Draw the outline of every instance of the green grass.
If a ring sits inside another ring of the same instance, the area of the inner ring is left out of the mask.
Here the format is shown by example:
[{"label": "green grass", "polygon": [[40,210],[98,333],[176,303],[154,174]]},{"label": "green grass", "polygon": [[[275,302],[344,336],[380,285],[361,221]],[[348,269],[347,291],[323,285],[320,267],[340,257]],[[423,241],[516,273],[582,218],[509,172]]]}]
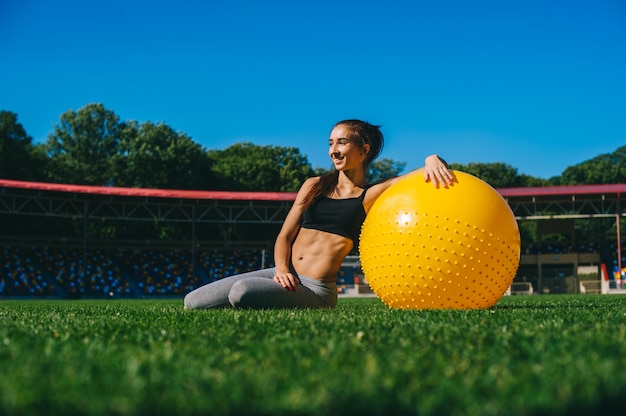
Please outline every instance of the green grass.
[{"label": "green grass", "polygon": [[181,301],[0,301],[0,414],[211,414],[324,415],[347,414],[443,414],[448,415],[622,414],[626,402],[626,298],[618,295],[544,296],[506,297],[490,310],[460,311],[412,311],[390,310],[377,299],[341,299],[336,310],[304,310],[260,311],[236,310],[183,311]]}]

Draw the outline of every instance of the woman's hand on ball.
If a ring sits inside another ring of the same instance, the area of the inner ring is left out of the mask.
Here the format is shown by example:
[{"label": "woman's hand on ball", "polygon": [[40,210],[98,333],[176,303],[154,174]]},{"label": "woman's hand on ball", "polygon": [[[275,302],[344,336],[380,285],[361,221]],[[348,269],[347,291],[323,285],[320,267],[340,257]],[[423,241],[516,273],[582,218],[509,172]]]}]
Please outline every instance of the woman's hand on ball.
[{"label": "woman's hand on ball", "polygon": [[437,155],[434,154],[429,156],[425,159],[424,176],[425,181],[431,181],[436,188],[440,185],[447,187],[452,184],[453,179],[453,175],[450,171],[446,162]]}]

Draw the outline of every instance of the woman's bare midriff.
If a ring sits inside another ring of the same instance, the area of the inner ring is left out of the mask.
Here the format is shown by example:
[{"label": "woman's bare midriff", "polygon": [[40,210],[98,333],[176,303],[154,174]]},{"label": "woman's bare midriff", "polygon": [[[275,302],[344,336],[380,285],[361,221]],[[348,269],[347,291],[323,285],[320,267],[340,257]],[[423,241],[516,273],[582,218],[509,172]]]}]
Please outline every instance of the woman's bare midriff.
[{"label": "woman's bare midriff", "polygon": [[322,281],[331,282],[335,282],[337,274],[345,257],[349,254],[353,246],[352,240],[342,236],[322,231],[310,229],[301,228],[292,246],[292,263],[294,268],[297,273],[310,278]]}]

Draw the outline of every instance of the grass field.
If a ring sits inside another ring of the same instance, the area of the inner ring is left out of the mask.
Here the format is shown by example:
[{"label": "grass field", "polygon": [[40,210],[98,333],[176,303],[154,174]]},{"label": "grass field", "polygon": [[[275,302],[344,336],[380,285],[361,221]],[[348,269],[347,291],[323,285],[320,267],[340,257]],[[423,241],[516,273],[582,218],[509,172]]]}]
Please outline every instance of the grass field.
[{"label": "grass field", "polygon": [[17,415],[48,414],[210,414],[325,415],[348,414],[442,414],[447,415],[626,414],[626,296],[581,295],[505,297],[493,309],[472,311],[391,311],[377,299],[341,299],[336,310],[299,310],[265,311],[234,310],[184,311],[180,300],[90,301],[0,301],[0,413]]}]

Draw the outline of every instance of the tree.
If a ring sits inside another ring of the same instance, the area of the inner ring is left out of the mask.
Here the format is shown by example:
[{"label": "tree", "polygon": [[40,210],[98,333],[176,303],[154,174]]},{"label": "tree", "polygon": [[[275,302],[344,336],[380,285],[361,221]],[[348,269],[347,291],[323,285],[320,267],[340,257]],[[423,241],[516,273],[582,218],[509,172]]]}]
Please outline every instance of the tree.
[{"label": "tree", "polygon": [[[366,177],[366,183],[371,185],[372,184],[382,180],[392,178],[400,175],[404,170],[407,162],[397,162],[387,158],[374,161],[370,165]],[[319,167],[315,167],[314,174],[317,176],[322,176],[332,171],[332,169],[327,169]]]},{"label": "tree", "polygon": [[517,181],[519,187],[534,187],[547,186],[551,184],[551,180],[547,180],[540,178],[530,176],[525,174],[520,174]]},{"label": "tree", "polygon": [[115,184],[118,186],[181,189],[208,189],[211,185],[210,159],[203,148],[186,135],[175,131],[170,127],[164,124],[155,124],[147,122],[140,126],[134,121],[127,122],[121,134],[121,140],[119,146],[119,151],[114,160],[115,172]]},{"label": "tree", "polygon": [[400,175],[406,167],[406,162],[396,162],[392,160],[387,158],[383,158],[375,161],[370,164],[368,173],[367,174],[366,181],[368,184],[372,184],[381,180],[388,179]]},{"label": "tree", "polygon": [[566,168],[560,178],[560,185],[591,184],[601,184],[622,183],[626,183],[626,146],[622,146],[612,153],[602,154],[582,163]]},{"label": "tree", "polygon": [[495,188],[517,187],[520,186],[520,177],[518,176],[517,169],[511,166],[501,162],[495,163],[478,163],[474,162],[467,165],[463,165],[454,163],[450,164],[451,169],[459,170],[473,175],[483,180]]},{"label": "tree", "polygon": [[89,104],[77,111],[71,110],[65,113],[60,117],[60,121],[49,136],[45,147],[50,159],[50,165],[47,175],[49,179],[55,182],[88,184],[93,185],[112,185],[114,181],[114,169],[112,161],[117,154],[121,135],[125,126],[113,112],[105,109],[102,104]]},{"label": "tree", "polygon": [[222,150],[212,150],[207,153],[212,161],[212,169],[221,184],[220,188],[235,191],[276,191],[293,192],[297,191],[303,181],[314,174],[313,170],[306,156],[302,155],[296,147],[260,146],[249,143],[239,143]]},{"label": "tree", "polygon": [[4,110],[0,112],[0,178],[22,180],[39,180],[43,179],[43,168],[45,161],[43,153],[37,147],[32,144],[32,138],[28,135],[23,127],[17,120],[17,114]]}]

